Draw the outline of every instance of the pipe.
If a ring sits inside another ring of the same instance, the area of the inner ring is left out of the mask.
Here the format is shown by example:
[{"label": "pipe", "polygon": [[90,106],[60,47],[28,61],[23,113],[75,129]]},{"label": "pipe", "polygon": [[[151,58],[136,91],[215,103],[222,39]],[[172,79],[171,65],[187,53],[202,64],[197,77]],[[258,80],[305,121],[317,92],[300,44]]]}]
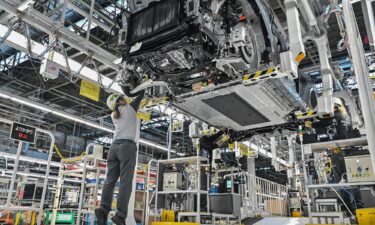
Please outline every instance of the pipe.
[{"label": "pipe", "polygon": [[88,27],[86,33],[86,40],[89,41],[90,34],[92,22],[93,15],[95,4],[95,0],[91,0],[91,3],[89,17],[87,18],[88,20]]},{"label": "pipe", "polygon": [[55,141],[55,138],[52,132],[45,130],[37,129],[38,132],[44,133],[50,136],[51,140],[51,142],[49,152],[49,156],[47,161],[47,165],[45,177],[43,185],[43,188],[40,206],[40,211],[37,218],[37,225],[40,225],[42,221],[42,218],[44,210],[44,205],[47,188],[48,181],[51,165],[52,158]]},{"label": "pipe", "polygon": [[272,164],[275,168],[277,172],[278,169],[277,155],[276,142],[276,138],[274,137],[270,137],[271,152],[272,156]]},{"label": "pipe", "polygon": [[374,12],[372,6],[372,1],[366,0],[361,0],[361,4],[364,18],[367,32],[368,37],[370,46],[373,51],[375,50],[375,19]]},{"label": "pipe", "polygon": [[375,169],[375,109],[374,100],[372,96],[373,92],[370,79],[369,78],[369,73],[368,68],[366,63],[365,54],[362,41],[359,32],[352,6],[349,0],[343,0],[343,13],[347,30],[348,40],[350,48],[349,47],[349,52],[351,56],[353,65],[358,83],[358,89],[361,105],[366,130],[366,134],[368,141],[368,147],[370,154],[374,171]]},{"label": "pipe", "polygon": [[19,141],[18,145],[18,149],[16,155],[15,163],[13,168],[13,172],[10,185],[9,187],[9,191],[7,197],[6,203],[5,205],[6,207],[10,207],[11,205],[11,200],[13,192],[14,185],[17,173],[17,171],[18,165],[20,160],[19,159],[22,149],[22,146],[23,142],[21,141]]},{"label": "pipe", "polygon": [[306,166],[305,161],[305,156],[303,140],[303,130],[302,125],[299,125],[299,135],[301,150],[301,158],[303,170],[305,187],[306,197],[307,204],[308,210],[309,223],[312,223],[311,208],[311,203],[309,190],[308,185],[308,178]]},{"label": "pipe", "polygon": [[70,0],[64,0],[63,2],[63,6],[62,11],[60,17],[60,22],[62,27],[64,27],[65,19],[66,12],[68,4],[68,1]]},{"label": "pipe", "polygon": [[[82,180],[80,193],[79,200],[80,203],[79,204],[77,215],[77,219],[76,224],[79,225],[80,225],[81,215],[82,208],[83,202],[83,198],[85,186],[86,178],[87,172],[86,174],[87,166],[87,162],[89,150],[90,148],[95,146],[95,144],[93,143],[91,143],[87,145],[84,158],[83,173],[83,175]],[[99,182],[98,180],[97,182]]]},{"label": "pipe", "polygon": [[314,27],[313,28],[316,34],[320,35],[321,33],[321,31],[319,27],[318,26],[317,20],[315,14],[312,9],[310,5],[308,0],[300,0],[301,3],[304,10],[305,14],[307,18],[307,22],[310,27]]},{"label": "pipe", "polygon": [[172,129],[173,123],[172,125],[173,117],[172,118],[173,114],[170,114],[169,118],[170,122],[169,121],[168,137],[168,159],[172,158],[171,157],[172,139]]}]

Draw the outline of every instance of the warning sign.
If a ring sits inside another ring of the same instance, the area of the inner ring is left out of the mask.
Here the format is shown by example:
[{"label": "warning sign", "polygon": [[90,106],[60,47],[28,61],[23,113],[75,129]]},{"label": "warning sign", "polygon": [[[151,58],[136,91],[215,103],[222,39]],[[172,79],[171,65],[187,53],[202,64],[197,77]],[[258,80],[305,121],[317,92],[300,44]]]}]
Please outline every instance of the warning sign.
[{"label": "warning sign", "polygon": [[84,97],[88,98],[97,102],[99,101],[100,91],[100,86],[92,82],[86,80],[82,80],[81,83],[80,91],[80,95],[84,96]]}]

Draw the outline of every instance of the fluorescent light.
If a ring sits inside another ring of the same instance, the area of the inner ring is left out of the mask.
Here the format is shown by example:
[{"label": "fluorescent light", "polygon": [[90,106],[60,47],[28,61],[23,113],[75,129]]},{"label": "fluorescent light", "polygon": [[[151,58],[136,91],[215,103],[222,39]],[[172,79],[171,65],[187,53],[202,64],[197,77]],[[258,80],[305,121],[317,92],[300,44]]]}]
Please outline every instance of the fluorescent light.
[{"label": "fluorescent light", "polygon": [[120,64],[122,62],[122,58],[119,58],[115,60],[114,63],[116,64]]},{"label": "fluorescent light", "polygon": [[34,103],[27,101],[17,98],[13,97],[10,97],[10,99],[14,101],[24,105],[28,105],[28,106],[36,108],[46,112],[51,112],[53,111],[49,109],[44,107],[39,104],[37,105]]},{"label": "fluorescent light", "polygon": [[140,139],[139,142],[152,147],[155,147],[162,150],[167,151],[168,151],[168,148],[165,147],[149,141],[142,139]]},{"label": "fluorescent light", "polygon": [[0,97],[8,99],[9,97],[10,99],[10,96],[2,93],[0,93]]},{"label": "fluorescent light", "polygon": [[[41,178],[45,179],[45,175],[32,173],[20,172],[18,172],[15,174],[28,177],[32,177]],[[73,182],[77,183],[81,183],[83,181],[81,180],[68,179],[64,178],[63,181]],[[48,179],[55,180],[56,180],[59,178],[55,176],[48,176]],[[13,173],[13,171],[5,171],[3,172],[9,173]]]},{"label": "fluorescent light", "polygon": [[85,125],[90,126],[94,128],[100,129],[104,131],[112,133],[113,132],[114,132],[112,129],[98,125],[94,123],[84,122],[84,124],[87,124]]},{"label": "fluorescent light", "polygon": [[[19,159],[21,161],[22,161],[47,165],[48,161],[47,160],[39,159],[21,155]],[[0,152],[0,157],[7,158],[7,159],[11,159],[15,160],[17,155],[5,152]],[[51,161],[51,164],[49,165],[56,167],[60,167],[61,164],[58,162]]]}]

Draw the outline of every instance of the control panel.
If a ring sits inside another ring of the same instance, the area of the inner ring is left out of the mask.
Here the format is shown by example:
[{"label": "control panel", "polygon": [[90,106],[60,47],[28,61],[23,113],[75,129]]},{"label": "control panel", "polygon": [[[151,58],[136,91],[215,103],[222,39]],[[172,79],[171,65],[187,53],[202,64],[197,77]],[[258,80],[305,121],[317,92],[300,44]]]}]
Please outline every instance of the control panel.
[{"label": "control panel", "polygon": [[164,173],[163,178],[163,191],[174,191],[178,190],[181,186],[182,182],[182,174],[177,172],[172,172],[168,173]]},{"label": "control panel", "polygon": [[370,155],[360,155],[362,156],[357,156],[345,157],[345,161],[346,167],[347,172],[348,182],[364,182],[375,181],[375,177],[372,164],[371,161]]}]

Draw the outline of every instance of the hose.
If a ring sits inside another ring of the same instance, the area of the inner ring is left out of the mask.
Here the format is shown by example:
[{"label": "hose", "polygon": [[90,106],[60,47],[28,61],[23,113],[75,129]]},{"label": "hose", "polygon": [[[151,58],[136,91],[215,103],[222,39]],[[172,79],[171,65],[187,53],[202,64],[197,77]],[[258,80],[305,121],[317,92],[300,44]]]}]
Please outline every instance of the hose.
[{"label": "hose", "polygon": [[347,193],[348,193],[351,198],[352,202],[353,202],[356,209],[358,208],[357,205],[356,200],[351,192],[350,192],[346,189],[339,189],[345,191]]},{"label": "hose", "polygon": [[[60,158],[61,159],[65,159],[65,158],[61,153],[58,148],[56,144],[55,143],[54,148],[56,152]],[[86,155],[85,154],[85,152],[83,152],[79,155],[82,156]]]},{"label": "hose", "polygon": [[349,208],[346,204],[345,202],[336,190],[331,186],[331,189],[335,192],[342,202],[350,214],[351,214],[352,218],[356,218],[355,217]]},{"label": "hose", "polygon": [[60,158],[61,159],[65,159],[65,157],[63,157],[63,156],[59,150],[57,146],[58,145],[54,145],[54,148],[56,152]]}]

